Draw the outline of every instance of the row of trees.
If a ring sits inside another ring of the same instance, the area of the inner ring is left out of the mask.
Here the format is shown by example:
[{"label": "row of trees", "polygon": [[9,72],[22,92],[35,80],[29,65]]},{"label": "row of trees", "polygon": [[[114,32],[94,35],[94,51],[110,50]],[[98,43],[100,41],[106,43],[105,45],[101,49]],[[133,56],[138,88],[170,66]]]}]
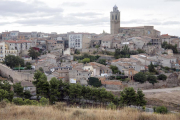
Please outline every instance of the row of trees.
[{"label": "row of trees", "polygon": [[12,92],[11,87],[11,86],[8,81],[2,81],[4,82],[0,81],[0,101],[4,99],[7,99],[8,101],[12,101],[15,94],[17,97],[21,97],[26,99],[30,99],[31,96],[30,91],[26,91],[26,89],[24,92],[22,85],[21,87],[21,83],[15,83],[13,86],[14,92]]},{"label": "row of trees", "polygon": [[[37,96],[40,97],[38,96],[44,97],[49,99],[51,104],[52,104],[57,101],[64,100],[62,99],[66,98],[71,102],[80,102],[82,99],[86,101],[89,100],[96,102],[99,102],[104,104],[112,102],[117,105],[131,105],[131,104],[136,105],[143,105],[145,104],[144,99],[144,94],[139,89],[137,93],[136,93],[133,88],[127,88],[122,92],[120,93],[122,94],[120,98],[117,98],[119,97],[113,95],[112,93],[105,90],[105,88],[100,88],[85,86],[83,86],[79,84],[71,84],[63,82],[61,81],[63,80],[57,80],[56,78],[52,78],[49,83],[46,77],[43,72],[42,74],[40,71],[38,71],[34,74],[34,78],[35,80],[33,83],[36,87]],[[132,94],[135,94],[134,99],[132,100],[128,96]],[[140,100],[142,102],[131,102],[135,100],[138,101]],[[132,101],[130,102],[127,103],[127,101]],[[127,90],[131,89],[130,90],[130,91]]]},{"label": "row of trees", "polygon": [[74,56],[74,60],[76,61],[77,60],[80,62],[85,63],[92,62],[96,62],[100,56],[96,55],[98,56],[93,56],[86,53],[85,53],[81,56]]},{"label": "row of trees", "polygon": [[[80,103],[83,100],[86,104],[89,100],[94,103],[99,103],[105,105],[109,103],[112,103],[116,105],[138,105],[142,106],[146,104],[145,100],[144,99],[144,95],[141,90],[136,91],[132,88],[127,88],[120,93],[121,95],[122,96],[118,97],[114,95],[110,92],[105,90],[105,88],[100,88],[85,86],[83,86],[79,84],[71,84],[64,82],[61,81],[63,80],[58,80],[55,78],[53,78],[48,82],[45,74],[39,71],[37,71],[34,75],[34,80],[36,80],[32,83],[36,86],[36,91],[37,97],[38,99],[43,97],[47,99],[49,99],[50,104],[54,104],[55,102],[67,99],[68,102],[72,102],[72,103],[76,102]],[[22,103],[23,104],[29,103],[30,104],[37,104],[33,102],[35,101],[28,101],[28,100],[31,96],[29,92],[30,91],[23,91],[23,86],[22,88],[21,83],[17,83],[13,85],[14,91],[13,93],[11,90],[11,86],[7,81],[3,81],[3,82],[4,83],[0,82],[0,101],[7,99],[8,101],[12,101],[17,103],[18,104],[22,104],[18,102],[22,101],[22,99],[15,99],[13,100],[14,95],[18,96],[17,97],[25,99]]]},{"label": "row of trees", "polygon": [[158,75],[157,77],[153,75],[149,75],[145,76],[147,75],[141,72],[138,73],[133,76],[135,77],[133,77],[136,82],[144,83],[144,82],[148,81],[148,82],[153,84],[153,85],[158,82],[157,79],[159,80],[163,80],[163,81],[167,79],[167,76],[163,74]]}]

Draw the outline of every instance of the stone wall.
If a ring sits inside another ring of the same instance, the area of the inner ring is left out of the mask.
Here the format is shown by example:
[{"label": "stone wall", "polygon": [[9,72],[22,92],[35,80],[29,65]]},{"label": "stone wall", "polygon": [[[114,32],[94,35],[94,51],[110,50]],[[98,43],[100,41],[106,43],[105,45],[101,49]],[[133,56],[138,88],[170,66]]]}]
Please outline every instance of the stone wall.
[{"label": "stone wall", "polygon": [[158,83],[155,83],[154,86],[150,83],[148,81],[142,84],[137,82],[133,82],[133,81],[126,83],[128,82],[122,82],[118,80],[107,80],[105,79],[107,78],[103,77],[98,78],[102,81],[101,82],[105,88],[115,90],[122,90],[127,87],[133,87],[135,90],[140,89],[151,89],[164,88],[168,88],[180,86],[180,74],[178,73],[173,73],[169,75],[166,81],[158,80]]},{"label": "stone wall", "polygon": [[171,73],[173,74],[169,75],[166,81],[158,80],[158,83],[155,83],[154,86],[150,83],[148,82],[146,82],[142,84],[137,82],[133,82],[125,83],[123,81],[121,88],[122,89],[126,87],[133,87],[136,91],[139,87],[139,89],[152,89],[161,88],[165,88],[176,87],[180,85],[180,74],[178,73]]},{"label": "stone wall", "polygon": [[100,52],[101,50],[102,49],[92,48],[88,48],[86,49],[82,49],[82,53],[94,53],[92,52],[96,51]]},{"label": "stone wall", "polygon": [[23,73],[12,70],[11,68],[5,65],[0,63],[0,75],[3,77],[7,77],[8,78],[12,77],[14,81],[33,81],[34,74],[27,73]]},{"label": "stone wall", "polygon": [[140,89],[154,89],[158,88],[167,87],[167,82],[165,81],[158,81],[158,83],[155,83],[154,86],[150,83],[148,82],[143,83],[143,84],[136,82],[122,83],[121,89],[123,89],[127,87],[133,87],[135,90]]}]

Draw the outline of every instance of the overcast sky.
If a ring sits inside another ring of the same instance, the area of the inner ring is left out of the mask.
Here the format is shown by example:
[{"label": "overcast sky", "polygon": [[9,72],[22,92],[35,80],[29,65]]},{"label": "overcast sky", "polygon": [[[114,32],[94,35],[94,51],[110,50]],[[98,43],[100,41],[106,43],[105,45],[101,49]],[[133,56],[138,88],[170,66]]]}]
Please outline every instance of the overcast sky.
[{"label": "overcast sky", "polygon": [[18,30],[24,32],[38,31],[41,32],[49,32],[66,33],[70,31],[81,32],[100,33],[104,30],[109,33],[110,31],[110,13],[112,9],[115,4],[117,5],[121,14],[121,26],[124,27],[137,26],[152,25],[163,34],[167,34],[180,36],[180,0],[0,0],[0,31],[5,31]]}]

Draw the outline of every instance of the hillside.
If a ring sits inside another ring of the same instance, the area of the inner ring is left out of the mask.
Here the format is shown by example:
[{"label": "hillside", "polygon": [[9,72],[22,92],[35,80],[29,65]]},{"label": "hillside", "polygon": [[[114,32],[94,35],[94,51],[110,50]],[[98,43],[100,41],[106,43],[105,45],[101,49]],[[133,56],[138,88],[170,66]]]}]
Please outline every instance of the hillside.
[{"label": "hillside", "polygon": [[4,108],[0,108],[0,119],[3,120],[49,120],[119,120],[117,119],[124,120],[179,120],[180,118],[180,114],[169,114],[165,115],[157,114],[150,114],[142,112],[140,112],[134,109],[126,108],[125,108],[121,110],[114,110],[96,109],[91,109],[71,108],[62,108],[62,107],[58,105],[42,107],[43,106],[23,106],[9,105]]}]

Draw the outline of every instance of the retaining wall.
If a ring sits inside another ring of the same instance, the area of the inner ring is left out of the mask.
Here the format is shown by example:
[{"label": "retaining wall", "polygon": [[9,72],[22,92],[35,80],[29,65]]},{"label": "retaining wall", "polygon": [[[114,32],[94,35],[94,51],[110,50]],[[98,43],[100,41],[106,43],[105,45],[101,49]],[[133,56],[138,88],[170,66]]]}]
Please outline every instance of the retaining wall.
[{"label": "retaining wall", "polygon": [[23,73],[12,70],[11,68],[5,65],[0,63],[0,75],[3,77],[9,78],[12,77],[14,81],[33,81],[34,79],[33,80],[34,74],[27,73]]}]

